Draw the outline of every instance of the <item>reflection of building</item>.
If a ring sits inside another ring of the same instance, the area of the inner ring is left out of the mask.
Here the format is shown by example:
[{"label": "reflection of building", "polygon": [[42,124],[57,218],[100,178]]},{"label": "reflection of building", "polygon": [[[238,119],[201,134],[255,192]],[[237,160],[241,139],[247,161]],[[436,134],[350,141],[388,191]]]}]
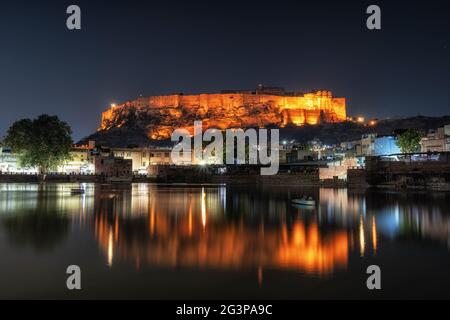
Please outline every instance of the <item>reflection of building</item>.
[{"label": "reflection of building", "polygon": [[[134,188],[132,192],[123,196],[132,198],[133,214],[124,212],[122,203],[131,202],[116,196],[112,198],[104,197],[96,207],[95,226],[96,236],[110,264],[116,259],[123,259],[139,265],[144,264],[163,266],[179,266],[209,268],[273,268],[299,270],[323,275],[331,273],[335,268],[347,266],[349,239],[345,231],[332,231],[322,232],[315,222],[307,223],[298,219],[288,224],[283,216],[275,215],[269,223],[265,223],[261,215],[257,220],[249,220],[252,216],[237,216],[233,219],[224,215],[225,205],[225,188],[176,190],[150,186],[147,191]],[[242,210],[250,210],[251,198],[239,202]],[[269,206],[278,213],[277,205]]]},{"label": "reflection of building", "polygon": [[309,226],[305,226],[303,222],[295,222],[290,235],[285,238],[283,231],[283,240],[277,249],[277,264],[282,267],[289,267],[315,273],[324,274],[331,273],[336,266],[346,266],[348,257],[348,237],[346,232],[337,232],[330,235],[321,235],[317,225],[313,224]]}]

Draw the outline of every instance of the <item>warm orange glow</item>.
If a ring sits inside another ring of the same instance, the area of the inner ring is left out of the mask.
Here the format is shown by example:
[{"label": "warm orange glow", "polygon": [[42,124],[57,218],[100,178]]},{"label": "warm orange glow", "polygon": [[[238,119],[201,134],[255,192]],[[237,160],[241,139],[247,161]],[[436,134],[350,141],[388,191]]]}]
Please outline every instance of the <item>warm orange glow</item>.
[{"label": "warm orange glow", "polygon": [[[151,113],[161,121],[157,125],[149,127],[148,136],[153,139],[160,139],[169,138],[174,127],[183,128],[191,132],[193,124],[191,120],[186,120],[183,115],[186,109],[197,116],[197,120],[203,120],[203,128],[217,128],[221,130],[236,127],[263,127],[269,125],[285,126],[289,124],[300,126],[306,124],[314,125],[323,122],[331,123],[347,121],[345,98],[334,98],[330,91],[318,91],[313,93],[308,93],[301,96],[285,96],[243,93],[227,94],[176,95],[147,97],[112,106],[102,114],[102,120],[99,130],[106,130],[116,127],[123,126],[123,112],[129,112],[127,108],[134,108],[140,112]],[[258,115],[253,114],[258,109]]]},{"label": "warm orange glow", "polygon": [[193,224],[192,207],[192,198],[189,205],[188,218],[188,222],[189,236],[192,236],[193,230]]},{"label": "warm orange glow", "polygon": [[206,195],[203,187],[202,189],[201,198],[202,196],[201,205],[201,211],[202,225],[205,230],[206,224]]},{"label": "warm orange glow", "polygon": [[[129,230],[119,227],[119,242],[113,246],[112,235],[109,231],[107,215],[96,217],[96,234],[101,248],[106,251],[108,265],[112,265],[113,255],[128,260],[133,263],[137,261],[159,265],[182,266],[200,266],[218,268],[253,267],[258,269],[258,282],[262,285],[264,268],[277,268],[297,270],[322,275],[331,274],[336,267],[347,267],[349,239],[345,231],[322,234],[316,224],[305,226],[304,222],[298,220],[291,226],[283,224],[281,228],[271,227],[242,228],[241,221],[225,225],[211,224],[205,224],[204,216],[190,215],[187,211],[187,215],[174,217],[166,214],[157,215],[155,222],[155,235],[147,238],[135,234],[141,229]],[[202,196],[202,201],[198,205],[205,203]],[[208,233],[200,231],[207,229]]]},{"label": "warm orange glow", "polygon": [[372,218],[372,244],[374,252],[374,254],[376,254],[377,248],[377,229],[375,217],[374,215]]},{"label": "warm orange glow", "polygon": [[360,218],[359,230],[360,248],[360,255],[363,256],[364,256],[365,250],[365,244],[366,246],[365,239],[364,222],[362,216]]},{"label": "warm orange glow", "polygon": [[149,220],[150,224],[149,226],[150,230],[150,234],[153,235],[155,231],[155,212],[154,203],[152,202],[150,214],[150,218]]},{"label": "warm orange glow", "polygon": [[364,117],[357,117],[357,119],[356,119],[358,123],[364,123],[365,119]]},{"label": "warm orange glow", "polygon": [[261,288],[263,281],[263,270],[261,266],[259,266],[258,269],[258,283]]},{"label": "warm orange glow", "polygon": [[119,234],[119,229],[118,216],[116,216],[114,226],[114,239],[117,243],[118,240]]},{"label": "warm orange glow", "polygon": [[109,230],[108,239],[108,246],[107,261],[108,266],[112,266],[113,258],[113,233],[111,229]]},{"label": "warm orange glow", "polygon": [[346,265],[348,253],[348,238],[345,232],[335,233],[328,241],[321,239],[316,223],[306,229],[302,222],[297,222],[294,226],[292,240],[280,246],[278,250],[278,264],[287,267],[293,267],[310,272],[316,272],[325,274],[329,273],[334,269],[336,264],[341,265]]}]

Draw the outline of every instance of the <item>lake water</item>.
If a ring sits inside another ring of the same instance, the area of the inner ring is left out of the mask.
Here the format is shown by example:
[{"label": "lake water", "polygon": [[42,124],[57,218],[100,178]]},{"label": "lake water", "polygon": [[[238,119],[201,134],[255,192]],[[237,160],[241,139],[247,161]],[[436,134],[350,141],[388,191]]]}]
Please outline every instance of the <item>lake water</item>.
[{"label": "lake water", "polygon": [[[445,193],[369,191],[338,189],[263,187],[229,187],[217,185],[176,185],[134,184],[130,186],[116,186],[85,184],[86,193],[82,195],[71,194],[71,188],[80,188],[79,184],[48,184],[0,184],[0,298],[90,298],[211,299],[215,298],[284,299],[349,298],[450,298],[450,195]],[[77,264],[82,270],[82,291],[69,291],[66,287],[66,267]],[[380,265],[382,291],[369,291],[366,286],[366,268],[373,264]],[[317,200],[316,208],[293,206],[290,199],[308,195]]]}]

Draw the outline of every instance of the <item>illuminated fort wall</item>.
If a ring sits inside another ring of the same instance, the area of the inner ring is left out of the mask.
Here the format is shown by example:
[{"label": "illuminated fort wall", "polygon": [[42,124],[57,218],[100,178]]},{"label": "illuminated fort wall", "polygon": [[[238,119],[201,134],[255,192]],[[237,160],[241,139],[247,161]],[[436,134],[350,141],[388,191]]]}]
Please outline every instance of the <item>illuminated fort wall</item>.
[{"label": "illuminated fort wall", "polygon": [[330,91],[316,91],[318,92],[305,94],[302,96],[286,96],[262,94],[240,93],[214,94],[184,95],[181,94],[161,96],[141,97],[136,100],[127,102],[123,104],[111,107],[102,114],[102,124],[100,129],[107,129],[106,123],[114,117],[115,110],[125,107],[133,107],[137,109],[162,109],[167,108],[172,110],[171,112],[176,119],[178,114],[173,109],[182,108],[200,110],[200,114],[206,114],[209,110],[216,114],[216,116],[226,116],[227,110],[236,115],[236,111],[244,116],[246,115],[245,109],[254,106],[268,106],[272,109],[280,112],[282,116],[282,125],[292,124],[297,125],[309,124],[341,122],[346,120],[346,103],[345,98],[334,98]]}]

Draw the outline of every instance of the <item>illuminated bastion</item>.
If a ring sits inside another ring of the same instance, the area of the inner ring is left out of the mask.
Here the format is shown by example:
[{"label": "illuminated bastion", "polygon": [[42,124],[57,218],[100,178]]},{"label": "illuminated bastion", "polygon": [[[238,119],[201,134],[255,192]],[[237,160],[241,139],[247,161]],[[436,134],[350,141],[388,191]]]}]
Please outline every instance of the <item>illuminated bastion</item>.
[{"label": "illuminated bastion", "polygon": [[277,91],[273,90],[261,89],[253,92],[247,91],[223,91],[223,93],[190,95],[178,94],[158,96],[143,97],[117,105],[113,105],[102,114],[102,121],[98,131],[129,125],[131,117],[140,126],[145,128],[149,137],[153,139],[162,139],[170,137],[171,132],[177,128],[185,128],[192,133],[194,120],[202,120],[205,128],[218,128],[223,130],[229,128],[261,127],[272,125],[283,127],[287,125],[300,126],[306,124],[313,125],[321,123],[331,123],[342,122],[346,120],[346,103],[345,98],[333,98],[331,91],[318,91],[304,94],[286,93],[281,89]]}]

